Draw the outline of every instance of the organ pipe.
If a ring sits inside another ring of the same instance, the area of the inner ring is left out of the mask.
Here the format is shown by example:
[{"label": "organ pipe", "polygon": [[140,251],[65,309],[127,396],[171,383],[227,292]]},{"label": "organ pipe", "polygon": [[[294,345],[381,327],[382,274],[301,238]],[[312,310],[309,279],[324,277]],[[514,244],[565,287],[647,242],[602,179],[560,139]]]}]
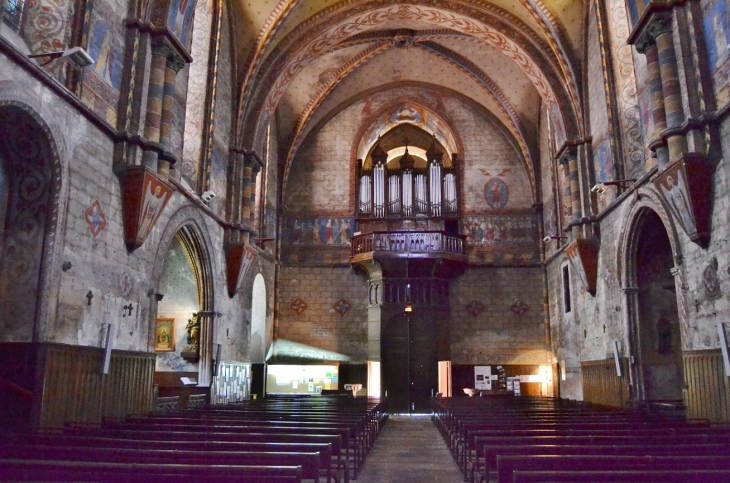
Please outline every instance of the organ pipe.
[{"label": "organ pipe", "polygon": [[373,176],[374,180],[373,184],[374,194],[373,192],[374,206],[374,216],[377,218],[385,218],[385,166],[379,163],[373,167]]}]

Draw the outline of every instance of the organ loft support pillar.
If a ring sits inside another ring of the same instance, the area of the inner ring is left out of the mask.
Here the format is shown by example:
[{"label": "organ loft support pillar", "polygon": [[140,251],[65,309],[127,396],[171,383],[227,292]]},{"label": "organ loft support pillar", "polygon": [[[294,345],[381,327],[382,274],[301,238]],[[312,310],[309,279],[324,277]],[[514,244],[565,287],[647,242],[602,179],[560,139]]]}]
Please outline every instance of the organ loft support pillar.
[{"label": "organ loft support pillar", "polygon": [[[451,361],[451,349],[449,303],[450,281],[462,274],[466,264],[463,237],[442,232],[392,231],[357,235],[353,240],[351,266],[368,275],[368,362],[380,362],[381,395],[387,395],[391,409],[398,412],[420,412],[430,410],[430,400],[438,391],[438,361]],[[369,381],[374,380],[369,373]]]}]

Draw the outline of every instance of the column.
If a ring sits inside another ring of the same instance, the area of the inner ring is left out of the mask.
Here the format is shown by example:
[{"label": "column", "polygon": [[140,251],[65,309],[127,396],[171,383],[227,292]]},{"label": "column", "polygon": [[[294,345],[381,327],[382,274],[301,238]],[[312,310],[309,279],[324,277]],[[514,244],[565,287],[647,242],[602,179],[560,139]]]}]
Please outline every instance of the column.
[{"label": "column", "polygon": [[[154,48],[152,52],[150,67],[149,85],[146,110],[144,132],[144,137],[146,141],[158,144],[160,140],[162,109],[167,59],[165,49],[161,48]],[[158,154],[153,150],[147,149],[143,154],[142,161],[144,166],[151,168],[153,171],[157,171],[158,165]]]},{"label": "column", "polygon": [[668,132],[665,137],[668,147],[670,163],[679,160],[687,150],[686,136],[681,132],[681,127],[685,120],[682,102],[682,96],[677,63],[674,47],[671,24],[671,20],[661,24],[663,28],[655,37],[658,54],[659,69],[661,77]]},{"label": "column", "polygon": [[661,137],[661,132],[666,129],[667,124],[658,55],[658,50],[656,44],[652,43],[645,48],[644,53],[646,57],[651,106],[650,106],[654,129],[652,133],[646,133],[650,138],[650,148],[656,153],[658,165],[660,170],[664,170],[669,163],[669,155],[667,147]]},{"label": "column", "polygon": [[572,221],[570,224],[571,228],[572,240],[582,238],[581,217],[582,219],[582,207],[580,193],[580,185],[578,163],[578,150],[574,140],[571,144],[565,144],[558,153],[558,158],[559,162],[567,171],[569,182],[565,195],[571,200],[572,214]]},{"label": "column", "polygon": [[[159,141],[166,153],[171,150],[172,128],[174,104],[174,95],[176,76],[185,64],[183,60],[173,52],[170,52],[166,59],[162,104],[161,109],[160,128]],[[161,158],[158,162],[158,173],[162,175],[166,180],[169,176],[170,160]]]}]

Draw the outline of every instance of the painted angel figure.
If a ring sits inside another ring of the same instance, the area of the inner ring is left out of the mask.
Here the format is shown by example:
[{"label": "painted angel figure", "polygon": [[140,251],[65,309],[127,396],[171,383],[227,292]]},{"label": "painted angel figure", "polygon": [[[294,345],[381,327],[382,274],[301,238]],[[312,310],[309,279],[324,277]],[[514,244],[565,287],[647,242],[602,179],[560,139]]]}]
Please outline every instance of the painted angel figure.
[{"label": "painted angel figure", "polygon": [[138,232],[138,238],[146,238],[154,223],[158,217],[165,200],[166,194],[162,192],[162,186],[159,184],[155,185],[153,190],[153,183],[149,181],[147,182],[148,190],[145,191],[145,196],[143,205],[142,218]]},{"label": "painted angel figure", "polygon": [[687,195],[687,189],[681,172],[677,170],[676,175],[677,180],[676,185],[674,179],[671,175],[667,175],[666,182],[668,188],[661,184],[663,194],[669,203],[671,209],[677,220],[681,223],[688,234],[694,233],[696,229],[689,201]]}]

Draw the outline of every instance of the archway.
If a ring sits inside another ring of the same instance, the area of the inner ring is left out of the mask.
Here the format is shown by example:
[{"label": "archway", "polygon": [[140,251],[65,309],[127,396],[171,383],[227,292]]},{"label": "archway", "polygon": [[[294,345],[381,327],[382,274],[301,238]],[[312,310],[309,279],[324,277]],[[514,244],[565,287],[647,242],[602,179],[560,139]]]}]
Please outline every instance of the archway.
[{"label": "archway", "polygon": [[53,211],[54,189],[52,164],[53,150],[49,139],[42,127],[30,114],[16,106],[5,106],[0,109],[0,221],[0,314],[0,340],[11,342],[28,342],[33,340],[38,319],[39,303],[42,294],[43,258],[48,235],[52,232],[51,215]]},{"label": "archway", "polygon": [[263,363],[267,347],[266,324],[266,309],[267,303],[265,282],[263,277],[260,273],[255,276],[253,285],[252,294],[251,325],[251,333],[249,355],[251,363]]},{"label": "archway", "polygon": [[684,375],[681,346],[680,324],[673,268],[673,253],[668,234],[659,216],[653,210],[645,209],[637,216],[636,239],[636,247],[633,255],[637,292],[635,326],[633,330],[635,349],[639,365],[637,376],[640,388],[639,396],[646,401],[681,401],[684,384]]}]

